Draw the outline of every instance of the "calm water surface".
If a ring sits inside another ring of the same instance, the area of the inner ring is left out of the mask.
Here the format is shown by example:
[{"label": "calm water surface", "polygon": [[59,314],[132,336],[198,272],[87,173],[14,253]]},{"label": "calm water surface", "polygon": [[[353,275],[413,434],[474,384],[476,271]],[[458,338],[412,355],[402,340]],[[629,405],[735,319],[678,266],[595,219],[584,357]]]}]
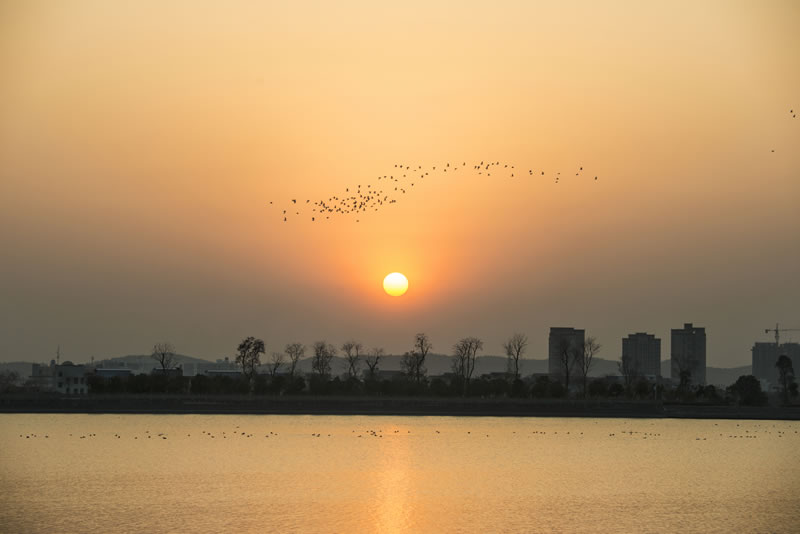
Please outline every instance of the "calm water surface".
[{"label": "calm water surface", "polygon": [[89,415],[0,415],[0,531],[9,533],[46,532],[383,532],[800,532],[799,422],[696,420],[315,416]]}]

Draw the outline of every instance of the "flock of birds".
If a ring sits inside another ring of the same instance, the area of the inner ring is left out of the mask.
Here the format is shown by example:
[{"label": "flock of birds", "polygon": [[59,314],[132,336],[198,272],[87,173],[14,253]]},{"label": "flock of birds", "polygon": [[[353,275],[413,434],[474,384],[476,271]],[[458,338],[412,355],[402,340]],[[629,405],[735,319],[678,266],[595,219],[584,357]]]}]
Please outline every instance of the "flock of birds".
[{"label": "flock of birds", "polygon": [[[360,222],[360,215],[369,212],[375,212],[397,202],[402,197],[427,180],[443,176],[449,172],[451,176],[461,170],[462,175],[469,172],[482,176],[516,178],[524,176],[528,177],[549,178],[558,184],[562,178],[562,172],[550,172],[531,168],[519,170],[514,164],[497,161],[482,161],[469,164],[463,160],[461,164],[448,162],[428,167],[420,165],[394,164],[393,170],[388,173],[377,176],[377,184],[358,184],[354,187],[347,187],[343,194],[320,199],[290,199],[287,206],[277,208],[281,210],[279,214],[285,223],[295,216],[308,218],[312,222],[323,221],[339,216],[357,216],[356,222]],[[574,173],[575,178],[584,175],[584,166],[578,166]],[[598,181],[598,176],[593,176],[594,181]],[[270,201],[269,205],[275,206],[274,201]]]},{"label": "flock of birds", "polygon": [[[718,437],[724,439],[755,439],[768,436],[776,438],[783,438],[789,435],[799,435],[799,430],[789,431],[777,429],[774,423],[770,426],[758,424],[746,428],[737,423],[735,432],[719,432]],[[244,431],[238,425],[229,432],[202,430],[198,437],[209,439],[220,439],[251,438],[260,437],[261,433]],[[404,435],[412,435],[411,429],[394,429],[386,432],[382,429],[352,429],[350,435],[356,438],[379,438]],[[661,433],[643,431],[639,430],[622,429],[616,432],[608,433],[607,437],[614,438],[618,437],[644,439],[657,439],[662,437]],[[530,433],[513,431],[512,435],[520,436],[526,434],[531,437],[548,436],[562,436],[579,437],[583,436],[585,432],[531,430]],[[169,435],[165,432],[156,433],[146,429],[143,433],[128,436],[132,440],[145,439],[167,440]],[[74,434],[69,432],[69,437],[75,439],[91,439],[99,437],[96,433]],[[49,439],[49,434],[19,434],[20,439]],[[313,432],[309,434],[313,438],[334,437],[331,433]],[[263,439],[276,438],[280,435],[276,432],[269,431],[263,434]],[[481,433],[464,430],[465,435],[480,436]],[[694,437],[696,441],[707,441],[708,435]],[[113,433],[110,439],[123,439],[122,435],[118,433]],[[432,433],[436,435],[441,435],[442,431],[433,428]],[[483,433],[486,438],[492,437],[487,433]],[[192,433],[187,433],[185,437],[191,437]],[[304,433],[296,436],[309,436]]]},{"label": "flock of birds", "polygon": [[[389,173],[376,176],[378,183],[362,184],[345,188],[344,193],[319,199],[290,199],[284,207],[275,206],[275,201],[269,201],[269,205],[280,210],[278,214],[285,223],[295,217],[304,217],[313,222],[320,222],[343,216],[356,216],[356,222],[360,222],[360,216],[368,212],[376,212],[395,203],[414,188],[435,177],[441,177],[447,174],[452,175],[460,170],[462,175],[469,172],[488,177],[522,178],[545,178],[558,183],[568,175],[578,177],[584,175],[584,167],[580,164],[572,173],[549,172],[539,169],[529,168],[525,169],[506,162],[483,160],[469,164],[463,160],[460,164],[452,162],[426,167],[401,163],[395,165]],[[795,110],[790,108],[789,113],[792,119],[796,118]],[[594,175],[592,181],[598,181],[598,176]]]}]

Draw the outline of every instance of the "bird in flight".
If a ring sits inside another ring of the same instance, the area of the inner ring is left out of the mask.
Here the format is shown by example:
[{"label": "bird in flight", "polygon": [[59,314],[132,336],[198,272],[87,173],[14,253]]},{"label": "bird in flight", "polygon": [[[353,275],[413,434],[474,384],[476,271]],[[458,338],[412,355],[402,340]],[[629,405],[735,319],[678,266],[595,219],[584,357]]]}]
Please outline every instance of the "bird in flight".
[{"label": "bird in flight", "polygon": [[[356,189],[351,196],[349,186],[345,190],[346,195],[340,197],[336,195],[314,201],[307,199],[304,204],[310,208],[311,221],[315,222],[317,217],[324,215],[326,220],[339,216],[352,215],[361,212],[378,211],[398,202],[396,195],[406,195],[411,193],[410,187],[418,191],[423,189],[416,188],[413,174],[395,175],[377,175],[378,180],[386,179],[395,182],[394,186],[385,190],[380,188],[380,184],[357,184]],[[479,160],[480,162],[468,166],[466,161],[462,161],[462,168],[472,170],[474,174],[491,177],[493,173],[502,177],[513,178],[517,177],[516,166],[508,162]],[[419,165],[394,164],[394,168],[417,171],[420,179],[430,176],[448,176],[447,171],[455,171],[459,169],[457,163],[445,162],[444,165],[426,167]],[[561,172],[556,172],[552,175],[556,184],[560,183]],[[527,173],[530,178],[535,177],[532,166]],[[579,172],[574,174],[577,178],[585,168],[579,165]],[[284,222],[288,222],[287,212],[283,209]],[[298,198],[291,198],[291,203],[296,206]],[[301,215],[302,211],[298,205],[296,215]],[[546,172],[542,170],[539,175],[546,176]],[[598,176],[594,176],[594,181],[598,180]],[[361,222],[359,217],[355,222]]]}]

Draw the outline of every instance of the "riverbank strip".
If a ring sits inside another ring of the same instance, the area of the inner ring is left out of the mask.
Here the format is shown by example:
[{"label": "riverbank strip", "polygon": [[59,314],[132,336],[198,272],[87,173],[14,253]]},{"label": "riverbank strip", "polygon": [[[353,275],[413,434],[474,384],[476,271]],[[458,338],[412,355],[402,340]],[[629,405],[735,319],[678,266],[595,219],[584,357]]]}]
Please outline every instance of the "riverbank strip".
[{"label": "riverbank strip", "polygon": [[255,414],[320,415],[486,416],[540,417],[631,418],[751,419],[800,420],[800,406],[782,407],[753,407],[703,404],[682,404],[657,401],[598,400],[438,398],[312,396],[293,396],[289,397],[222,395],[216,396],[158,395],[91,395],[82,397],[26,394],[0,396],[0,413],[173,414]]}]

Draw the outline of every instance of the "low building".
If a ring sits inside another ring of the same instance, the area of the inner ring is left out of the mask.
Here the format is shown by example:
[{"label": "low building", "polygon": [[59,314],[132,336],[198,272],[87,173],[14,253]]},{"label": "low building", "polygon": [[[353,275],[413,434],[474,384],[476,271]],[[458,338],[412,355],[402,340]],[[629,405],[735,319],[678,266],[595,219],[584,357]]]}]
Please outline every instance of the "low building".
[{"label": "low building", "polygon": [[244,376],[241,370],[230,370],[214,369],[210,369],[205,371],[204,375],[211,377],[220,377],[241,378]]},{"label": "low building", "polygon": [[496,380],[508,380],[512,378],[514,374],[507,372],[488,372],[490,373],[485,373],[480,376],[481,379],[489,381]]},{"label": "low building", "polygon": [[126,378],[133,376],[133,371],[128,368],[96,368],[94,372],[95,375],[102,378],[111,378],[115,377]]},{"label": "low building", "polygon": [[168,378],[178,378],[183,377],[183,370],[180,366],[178,367],[165,369],[161,368],[153,368],[150,373],[152,375],[166,376]]},{"label": "low building", "polygon": [[83,365],[76,365],[70,361],[66,361],[62,364],[58,364],[52,359],[50,365],[46,366],[42,364],[33,364],[32,369],[31,381],[42,391],[51,391],[68,395],[83,395],[88,394],[88,384],[86,376],[86,367]]},{"label": "low building", "polygon": [[241,372],[241,367],[227,357],[218,359],[214,362],[201,362],[197,361],[193,362],[186,362],[182,364],[184,376],[192,376],[204,374],[208,374],[209,371],[236,371]]}]

